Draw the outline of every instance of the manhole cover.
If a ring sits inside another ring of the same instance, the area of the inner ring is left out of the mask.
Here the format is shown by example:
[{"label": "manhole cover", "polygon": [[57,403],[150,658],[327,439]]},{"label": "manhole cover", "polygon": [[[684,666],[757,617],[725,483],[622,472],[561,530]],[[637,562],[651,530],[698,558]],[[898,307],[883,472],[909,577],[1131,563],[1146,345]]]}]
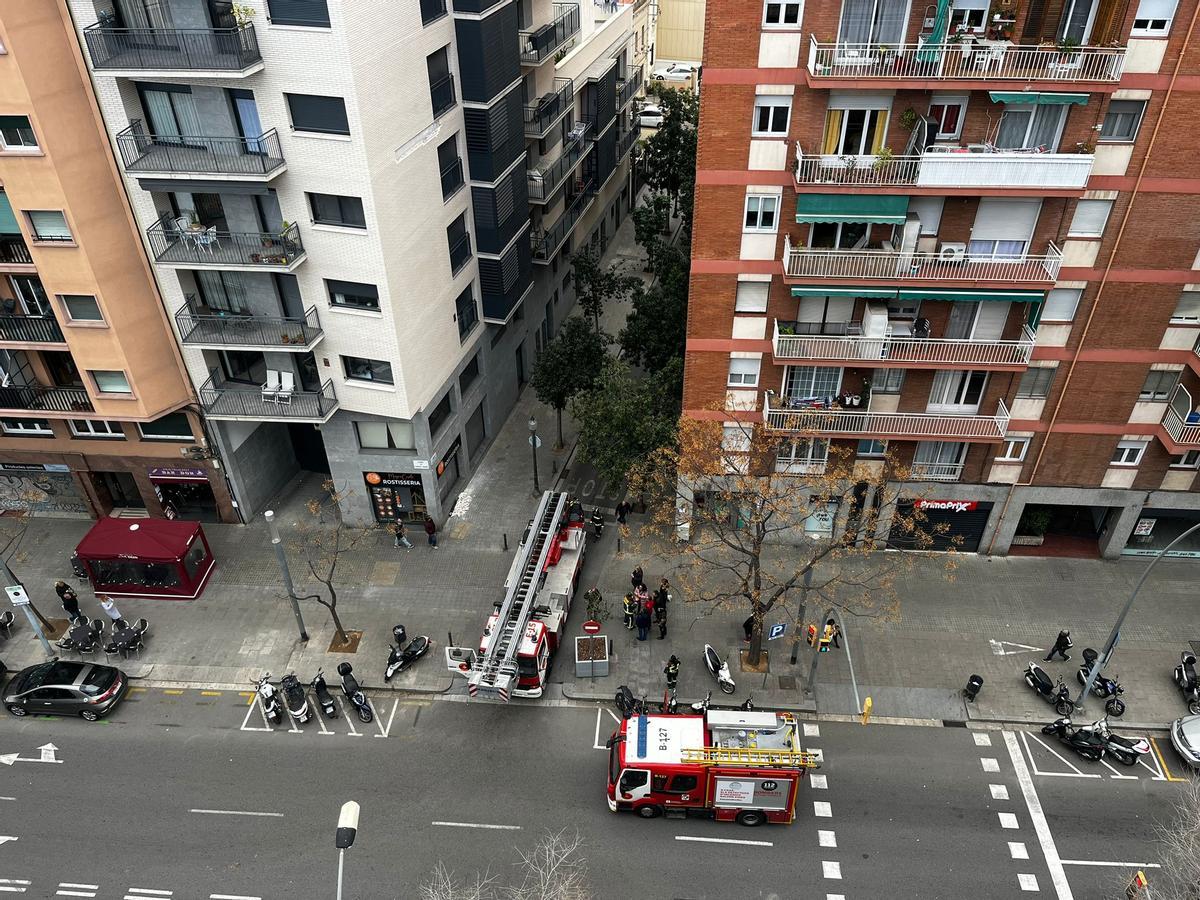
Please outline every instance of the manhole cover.
[{"label": "manhole cover", "polygon": [[795,690],[797,687],[797,680],[796,676],[788,675],[778,676],[779,686],[781,690]]}]

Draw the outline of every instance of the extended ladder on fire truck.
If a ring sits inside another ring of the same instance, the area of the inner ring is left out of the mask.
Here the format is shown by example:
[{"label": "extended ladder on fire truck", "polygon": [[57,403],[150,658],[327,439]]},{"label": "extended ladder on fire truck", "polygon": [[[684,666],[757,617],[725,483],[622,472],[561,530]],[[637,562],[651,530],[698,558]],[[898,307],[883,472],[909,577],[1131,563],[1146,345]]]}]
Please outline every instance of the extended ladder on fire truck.
[{"label": "extended ladder on fire truck", "polygon": [[566,493],[546,491],[543,496],[526,538],[518,549],[518,556],[511,571],[518,574],[511,580],[504,600],[500,606],[494,631],[491,635],[486,652],[477,658],[468,677],[468,691],[471,696],[491,696],[504,701],[508,700],[518,678],[517,655],[523,635],[534,614],[536,598],[554,538],[561,527],[567,509],[568,499]]},{"label": "extended ladder on fire truck", "polygon": [[776,749],[732,748],[718,747],[705,747],[703,748],[684,748],[681,752],[683,762],[709,766],[731,766],[813,768],[819,767],[820,761],[816,753],[809,751],[799,751]]}]

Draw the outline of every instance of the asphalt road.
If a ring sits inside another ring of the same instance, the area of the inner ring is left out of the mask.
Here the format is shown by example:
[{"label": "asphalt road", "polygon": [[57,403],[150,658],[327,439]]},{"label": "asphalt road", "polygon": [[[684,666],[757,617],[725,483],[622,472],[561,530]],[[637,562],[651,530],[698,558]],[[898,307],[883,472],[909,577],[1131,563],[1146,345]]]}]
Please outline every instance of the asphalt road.
[{"label": "asphalt road", "polygon": [[[332,834],[339,805],[348,798],[363,804],[359,838],[346,861],[346,898],[410,898],[438,859],[464,875],[487,869],[508,877],[517,854],[547,829],[577,828],[583,836],[596,898],[747,898],[1014,897],[1027,895],[1031,877],[1043,897],[1104,898],[1127,869],[1082,862],[1150,862],[1149,822],[1168,815],[1177,762],[1163,743],[1168,769],[1109,770],[1055,755],[1017,733],[821,722],[807,727],[806,744],[825,756],[819,776],[802,791],[796,824],[753,829],[702,820],[645,820],[609,813],[604,802],[605,738],[615,723],[609,712],[591,707],[497,706],[423,698],[375,697],[378,719],[370,727],[348,720],[269,729],[243,694],[139,690],[105,723],[44,719],[3,721],[0,754],[20,753],[21,760],[0,768],[0,891],[29,897],[174,898],[325,898],[333,896],[337,863]],[[50,741],[61,764],[35,761]],[[1041,834],[1030,805],[1044,807],[1047,837]]]}]

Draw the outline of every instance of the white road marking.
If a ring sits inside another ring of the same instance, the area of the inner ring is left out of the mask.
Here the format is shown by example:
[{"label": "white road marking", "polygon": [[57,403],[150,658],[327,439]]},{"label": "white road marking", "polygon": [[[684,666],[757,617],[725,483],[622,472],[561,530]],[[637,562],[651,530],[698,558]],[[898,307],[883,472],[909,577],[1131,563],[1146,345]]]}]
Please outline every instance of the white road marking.
[{"label": "white road marking", "polygon": [[173,895],[173,891],[168,890],[133,888],[127,888],[127,895],[141,896],[164,897],[169,897]]},{"label": "white road marking", "polygon": [[1018,829],[1019,827],[1017,816],[1014,813],[1002,812],[998,814],[1001,827],[1005,829]]},{"label": "white road marking", "polygon": [[1046,865],[1059,900],[1073,900],[1073,895],[1032,779],[1016,737],[1012,732],[1004,731],[1004,737],[1015,771],[1020,786],[1045,858]]},{"label": "white road marking", "polygon": [[999,764],[997,759],[993,758],[985,758],[981,758],[982,767],[984,772],[994,773],[999,771]]},{"label": "white road marking", "polygon": [[813,774],[809,776],[810,785],[814,789],[827,789],[827,776],[823,774]]},{"label": "white road marking", "polygon": [[442,821],[434,821],[430,824],[437,826],[468,828],[486,829],[491,830],[521,830],[523,826],[513,825],[488,824]]},{"label": "white road marking", "polygon": [[1135,869],[1144,868],[1161,868],[1160,864],[1155,864],[1132,862],[1102,861],[1083,860],[1059,860],[1061,865],[1091,866],[1094,867],[1115,867]]},{"label": "white road marking", "polygon": [[819,724],[803,723],[803,733],[804,737],[819,737],[820,733]]},{"label": "white road marking", "polygon": [[835,831],[830,830],[818,830],[819,846],[825,848],[836,848],[837,846]]},{"label": "white road marking", "polygon": [[337,699],[342,711],[342,714],[350,730],[349,734],[352,736],[359,736],[360,733],[356,729],[348,711],[347,706],[343,700],[343,698],[339,696]]},{"label": "white road marking", "polygon": [[59,888],[79,888],[91,890],[99,890],[99,885],[94,884],[74,883],[60,883]]},{"label": "white road marking", "polygon": [[399,698],[393,700],[393,704],[388,717],[386,727],[382,723],[382,718],[377,715],[375,720],[379,727],[381,733],[376,736],[386,738],[390,735],[390,731],[394,720],[399,703]]},{"label": "white road marking", "polygon": [[1137,780],[1138,776],[1134,775],[1123,775],[1103,758],[1099,761],[1113,773],[1109,778],[1120,779],[1130,779]]},{"label": "white road marking", "polygon": [[237,815],[256,817],[283,817],[283,813],[270,812],[226,810],[206,809],[193,808],[188,811],[198,814]]},{"label": "white road marking", "polygon": [[215,893],[209,895],[209,900],[262,900],[259,896],[242,895],[220,894]]},{"label": "white road marking", "polygon": [[1028,873],[1020,873],[1018,876],[1019,884],[1022,891],[1029,892],[1038,892],[1040,889],[1035,875]]},{"label": "white road marking", "polygon": [[[1100,778],[1101,775],[1094,773],[1084,773],[1062,756],[1033,733],[1022,732],[1021,734],[1032,765],[1035,773],[1044,776],[1071,777]],[[1044,772],[1038,769],[1030,751],[1027,738],[1031,738],[1073,771],[1072,773],[1064,773]]]},{"label": "white road marking", "polygon": [[827,802],[814,801],[813,805],[814,809],[814,816],[819,817],[828,818],[832,817],[831,804]]},{"label": "white road marking", "polygon": [[840,863],[836,861],[822,861],[823,876],[827,879],[841,880],[842,876],[841,877]]},{"label": "white road marking", "polygon": [[973,735],[974,742],[976,746],[992,746],[991,737],[988,733],[976,731]]},{"label": "white road marking", "polygon": [[826,894],[826,900],[845,900],[845,896],[841,894]]},{"label": "white road marking", "polygon": [[324,713],[318,712],[315,717],[318,723],[321,734],[333,734],[333,732],[326,726]]},{"label": "white road marking", "polygon": [[294,716],[292,716],[289,711],[287,718],[289,725],[289,731],[293,733],[302,733]]},{"label": "white road marking", "polygon": [[14,801],[18,798],[7,796],[0,796],[0,801]]},{"label": "white road marking", "polygon": [[677,835],[675,839],[681,841],[709,843],[717,843],[738,845],[761,846],[772,847],[774,842],[764,841],[743,840]]},{"label": "white road marking", "polygon": [[94,898],[96,895],[96,891],[61,890],[62,889],[56,891],[56,896],[66,896],[79,897]]},{"label": "white road marking", "polygon": [[608,748],[599,744],[599,739],[600,727],[602,720],[602,709],[597,707],[596,714],[596,718],[593,745],[593,749],[602,750]]},{"label": "white road marking", "polygon": [[617,724],[621,723],[622,719],[606,707],[602,707],[613,719]]},{"label": "white road marking", "polygon": [[814,755],[818,763],[824,763],[823,752],[820,748],[813,748],[809,747],[811,748],[807,748],[807,752],[814,754]]},{"label": "white road marking", "polygon": [[1011,858],[1025,860],[1030,859],[1026,845],[1022,842],[1008,842]]},{"label": "white road marking", "polygon": [[1150,771],[1154,780],[1166,780],[1165,776],[1161,771],[1156,760],[1153,758],[1153,754],[1151,754],[1151,759],[1155,764],[1155,768],[1151,768],[1139,755],[1138,763]]},{"label": "white road marking", "polygon": [[[246,715],[240,728],[243,731],[271,731],[273,730],[266,718],[265,713],[261,705],[261,699],[256,695],[252,702],[247,705]],[[263,726],[253,726],[249,725],[250,718],[257,707],[262,716]]]},{"label": "white road marking", "polygon": [[6,836],[0,835],[0,845],[12,841],[17,841],[19,838],[15,836]]},{"label": "white road marking", "polygon": [[1007,786],[1002,784],[990,784],[989,786],[992,799],[1007,801],[1009,797]]},{"label": "white road marking", "polygon": [[[26,891],[25,887],[12,886],[5,884],[0,884],[0,892],[7,892],[22,893]],[[27,880],[25,884],[29,883]]]},{"label": "white road marking", "polygon": [[28,885],[31,883],[29,880],[21,879],[12,879],[0,878],[0,884],[7,884]]},{"label": "white road marking", "polygon": [[[1015,655],[1025,652],[1041,652],[1042,648],[1038,648],[1027,645],[1005,641],[998,641],[990,638],[989,643],[994,654],[999,656],[1010,655]],[[1018,649],[1005,650],[1005,646]]]}]

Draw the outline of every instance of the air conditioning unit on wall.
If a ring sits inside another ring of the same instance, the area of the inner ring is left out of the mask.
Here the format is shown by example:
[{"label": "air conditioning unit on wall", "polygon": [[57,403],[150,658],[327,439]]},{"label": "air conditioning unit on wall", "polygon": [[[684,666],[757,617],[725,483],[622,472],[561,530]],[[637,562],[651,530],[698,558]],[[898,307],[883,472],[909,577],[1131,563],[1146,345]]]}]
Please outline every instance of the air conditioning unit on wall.
[{"label": "air conditioning unit on wall", "polygon": [[956,261],[965,259],[967,247],[966,243],[954,242],[943,242],[938,252],[938,258],[942,261]]}]

